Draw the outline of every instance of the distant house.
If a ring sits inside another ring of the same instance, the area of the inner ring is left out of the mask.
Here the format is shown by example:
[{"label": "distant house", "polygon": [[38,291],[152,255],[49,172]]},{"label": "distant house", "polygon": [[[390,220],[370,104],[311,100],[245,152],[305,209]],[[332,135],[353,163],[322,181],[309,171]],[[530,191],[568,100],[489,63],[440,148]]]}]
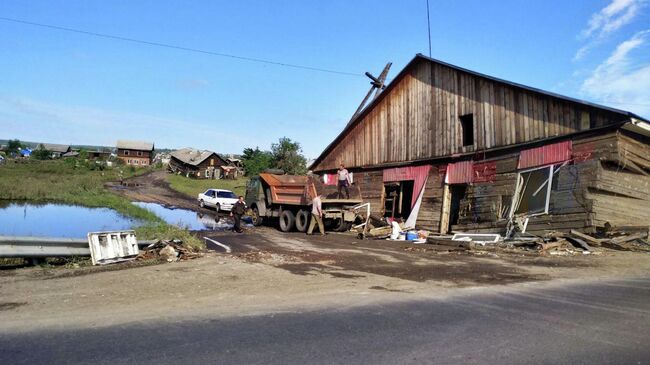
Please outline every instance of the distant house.
[{"label": "distant house", "polygon": [[111,156],[111,152],[109,151],[90,150],[86,152],[89,160],[108,160]]},{"label": "distant house", "polygon": [[79,156],[79,152],[75,151],[72,151],[65,153],[60,157],[67,158],[75,158]]},{"label": "distant house", "polygon": [[225,171],[226,172],[225,176],[228,176],[233,178],[237,178],[244,175],[244,169],[242,160],[234,157],[232,154],[231,156],[226,159],[230,168]]},{"label": "distant house", "polygon": [[163,165],[169,165],[171,158],[171,157],[170,153],[162,152],[164,153],[158,153],[154,156],[153,163],[160,163]]},{"label": "distant house", "polygon": [[171,152],[169,165],[168,167],[169,171],[191,177],[202,179],[220,179],[223,175],[221,167],[228,165],[228,162],[216,153],[211,151],[203,150],[197,150],[189,148],[185,148]]},{"label": "distant house", "polygon": [[125,164],[138,167],[141,166],[150,166],[153,158],[154,144],[149,142],[135,141],[118,140],[116,145],[117,149],[117,158],[125,162]]},{"label": "distant house", "polygon": [[45,143],[41,143],[37,145],[36,149],[49,151],[51,154],[51,158],[55,159],[63,157],[64,154],[68,153],[72,150],[70,145],[55,144]]}]

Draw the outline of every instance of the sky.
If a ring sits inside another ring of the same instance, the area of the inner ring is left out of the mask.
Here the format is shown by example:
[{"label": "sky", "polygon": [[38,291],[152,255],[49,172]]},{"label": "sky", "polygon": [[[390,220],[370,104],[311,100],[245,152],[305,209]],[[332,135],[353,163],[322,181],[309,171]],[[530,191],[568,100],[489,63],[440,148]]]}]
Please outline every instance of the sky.
[{"label": "sky", "polygon": [[[27,141],[73,144],[113,146],[118,138],[151,141],[161,148],[191,147],[236,154],[248,147],[267,149],[282,136],[301,142],[306,157],[315,159],[343,128],[371,86],[363,72],[378,74],[387,62],[393,63],[389,78],[397,74],[417,53],[428,54],[426,0],[230,1],[113,1],[3,0],[0,4],[0,139],[16,138]],[[505,0],[493,1],[430,0],[431,56],[443,61],[511,81],[633,112],[650,118],[650,0],[536,1]],[[195,52],[27,24],[23,21],[202,51]],[[334,71],[338,73],[274,64],[287,64]],[[263,59],[274,63],[255,62],[243,58]]]}]

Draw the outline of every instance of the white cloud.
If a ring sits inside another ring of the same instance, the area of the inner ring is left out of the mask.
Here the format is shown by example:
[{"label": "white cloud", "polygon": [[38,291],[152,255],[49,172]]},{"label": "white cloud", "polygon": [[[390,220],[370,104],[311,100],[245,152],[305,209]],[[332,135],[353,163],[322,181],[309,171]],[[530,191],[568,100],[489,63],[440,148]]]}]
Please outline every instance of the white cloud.
[{"label": "white cloud", "polygon": [[611,3],[597,13],[593,14],[588,24],[588,27],[582,31],[581,36],[585,38],[591,37],[593,35],[604,36],[618,29],[632,21],[645,1],[641,0],[612,0]]},{"label": "white cloud", "polygon": [[598,66],[582,84],[580,93],[601,102],[637,112],[646,116],[650,114],[650,60],[646,59],[640,62],[635,61],[634,54],[640,51],[649,52],[648,38],[650,38],[650,30],[646,30],[637,33],[629,39],[619,44],[607,59]]},{"label": "white cloud", "polygon": [[193,91],[201,89],[206,87],[210,84],[207,80],[201,79],[185,79],[181,80],[176,81],[176,87],[181,90],[188,91]]},{"label": "white cloud", "polygon": [[609,4],[598,12],[592,15],[586,28],[581,31],[579,38],[588,42],[579,49],[574,56],[573,61],[577,61],[581,59],[594,47],[610,34],[631,22],[639,14],[640,10],[645,4],[647,0],[612,0]]}]

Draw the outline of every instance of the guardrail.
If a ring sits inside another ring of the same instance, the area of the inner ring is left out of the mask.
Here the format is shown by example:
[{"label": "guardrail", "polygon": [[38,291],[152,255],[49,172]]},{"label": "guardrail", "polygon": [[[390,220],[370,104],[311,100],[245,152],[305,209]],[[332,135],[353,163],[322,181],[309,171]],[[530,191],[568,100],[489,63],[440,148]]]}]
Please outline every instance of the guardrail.
[{"label": "guardrail", "polygon": [[[0,236],[0,258],[34,258],[57,257],[84,256],[90,256],[89,244],[87,239],[65,238],[33,237],[22,237]],[[138,246],[143,247],[156,242],[155,240],[146,240],[142,241],[138,241]]]}]

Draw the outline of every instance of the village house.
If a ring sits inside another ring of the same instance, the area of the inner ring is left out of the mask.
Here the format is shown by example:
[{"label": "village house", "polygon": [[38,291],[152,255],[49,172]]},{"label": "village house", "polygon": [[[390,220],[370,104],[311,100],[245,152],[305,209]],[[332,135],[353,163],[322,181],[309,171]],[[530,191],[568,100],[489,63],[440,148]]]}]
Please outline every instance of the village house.
[{"label": "village house", "polygon": [[168,170],[174,173],[181,174],[188,177],[193,177],[199,179],[220,179],[224,174],[222,167],[226,167],[229,163],[216,153],[208,150],[197,150],[190,148],[184,148],[171,152]]},{"label": "village house", "polygon": [[336,170],[342,162],[352,174],[364,200],[370,202],[372,212],[390,218],[402,218],[409,225],[445,233],[453,231],[504,233],[517,230],[535,233],[576,229],[591,232],[606,226],[648,225],[650,218],[650,122],[632,113],[563,96],[478,73],[418,54],[367,107],[355,116],[335,139],[309,167],[329,184],[336,184]]},{"label": "village house", "polygon": [[45,143],[41,143],[37,145],[36,149],[49,151],[51,153],[50,157],[54,159],[61,158],[66,154],[71,152],[72,150],[70,145],[55,144]]},{"label": "village house", "polygon": [[123,161],[125,164],[137,167],[147,166],[151,165],[154,148],[154,144],[149,142],[134,141],[118,140],[116,144],[117,152],[117,158]]}]

